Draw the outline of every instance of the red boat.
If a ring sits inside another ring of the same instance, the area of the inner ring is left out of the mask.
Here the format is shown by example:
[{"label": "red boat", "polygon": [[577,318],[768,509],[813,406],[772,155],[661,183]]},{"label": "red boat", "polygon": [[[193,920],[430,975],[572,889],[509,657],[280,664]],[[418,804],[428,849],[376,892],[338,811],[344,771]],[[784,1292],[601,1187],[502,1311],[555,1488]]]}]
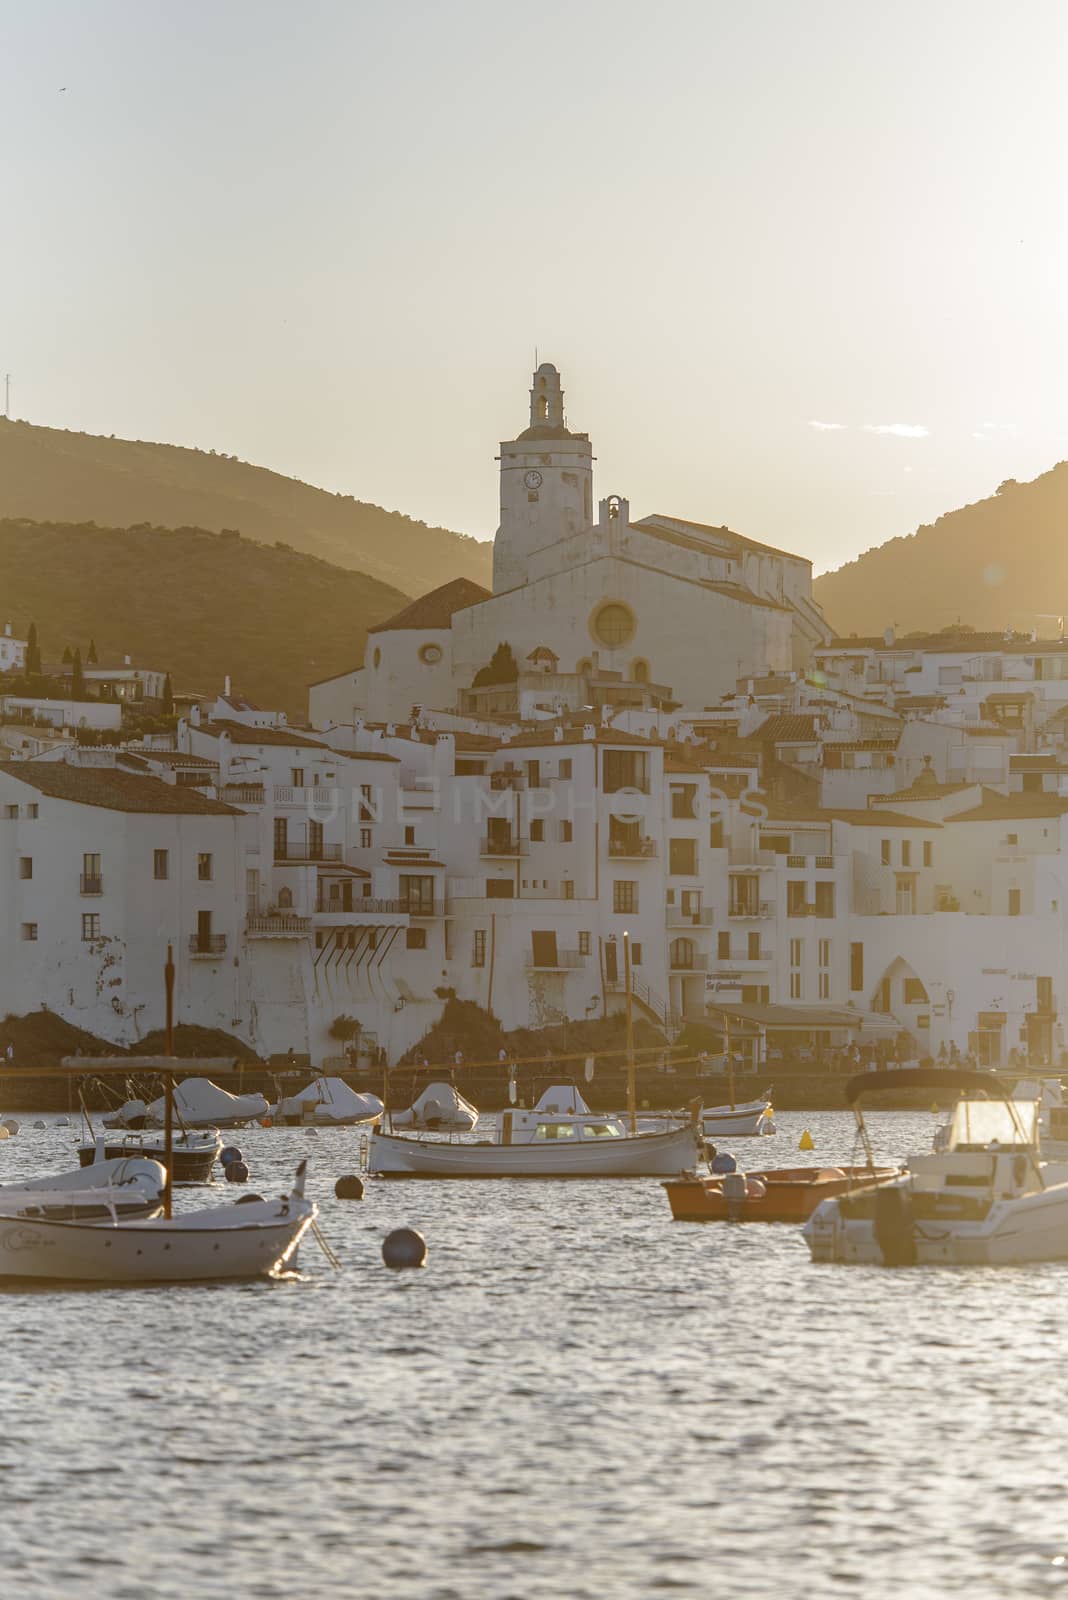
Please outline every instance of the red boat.
[{"label": "red boat", "polygon": [[860,1166],[763,1170],[749,1173],[732,1173],[709,1178],[687,1177],[663,1182],[675,1220],[690,1221],[726,1220],[803,1223],[823,1200],[856,1189],[868,1188],[900,1176],[899,1168]]}]

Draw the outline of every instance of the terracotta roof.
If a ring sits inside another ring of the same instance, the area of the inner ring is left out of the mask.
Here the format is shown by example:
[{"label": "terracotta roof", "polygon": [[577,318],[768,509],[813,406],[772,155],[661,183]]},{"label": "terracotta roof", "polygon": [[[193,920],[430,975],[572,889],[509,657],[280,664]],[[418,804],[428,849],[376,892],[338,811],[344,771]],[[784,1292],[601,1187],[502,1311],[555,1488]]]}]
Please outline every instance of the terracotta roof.
[{"label": "terracotta roof", "polygon": [[454,613],[492,598],[491,592],[472,580],[462,577],[453,580],[422,596],[384,622],[374,625],[367,630],[369,634],[389,631],[446,629],[451,627],[451,620]]},{"label": "terracotta roof", "polygon": [[1041,753],[1010,754],[1010,772],[1023,772],[1056,773],[1065,769],[1062,759],[1055,754]]},{"label": "terracotta roof", "polygon": [[[712,535],[730,550],[746,550],[783,556],[810,565],[807,559],[743,536],[724,526],[717,527],[659,513],[655,513],[633,525],[646,531],[661,530],[664,523],[675,523],[686,529],[696,530],[698,534]],[[709,540],[701,540],[700,547],[705,553],[709,552],[710,544]]]},{"label": "terracotta roof", "polygon": [[807,823],[826,823],[841,821],[860,826],[905,827],[924,830],[941,828],[942,824],[928,819],[920,819],[896,812],[880,810],[857,810],[849,808],[824,808],[800,806],[793,808],[773,805],[767,808],[766,820],[771,823],[803,825]]},{"label": "terracotta roof", "polygon": [[222,733],[228,734],[232,743],[244,745],[273,745],[317,749],[327,754],[329,748],[320,740],[312,739],[301,733],[288,728],[270,727],[253,727],[246,724],[226,719],[221,719],[200,726],[196,731],[217,737]]},{"label": "terracotta roof", "polygon": [[1068,799],[1053,794],[1043,793],[1006,795],[985,787],[982,792],[982,801],[979,806],[953,815],[949,820],[955,823],[960,822],[1035,820],[1046,818],[1057,818],[1068,812]]},{"label": "terracotta roof", "polygon": [[934,781],[922,781],[917,780],[911,787],[883,795],[879,798],[889,801],[898,800],[909,800],[913,801],[938,798],[975,788],[975,782],[941,783]]},{"label": "terracotta roof", "polygon": [[815,717],[811,715],[787,714],[769,717],[754,733],[751,737],[762,742],[774,742],[809,743],[816,742],[818,738],[815,725]]},{"label": "terracotta roof", "polygon": [[243,815],[238,809],[205,797],[195,788],[167,784],[159,780],[111,767],[81,767],[62,762],[30,762],[0,762],[0,770],[45,795],[67,801],[128,813]]},{"label": "terracotta roof", "polygon": [[882,738],[877,737],[842,740],[824,740],[824,751],[830,750],[847,751],[873,751],[896,750],[898,743],[898,736]]},{"label": "terracotta roof", "polygon": [[131,750],[124,753],[129,756],[138,758],[144,762],[183,767],[218,769],[218,762],[202,756],[172,751],[140,750]]}]

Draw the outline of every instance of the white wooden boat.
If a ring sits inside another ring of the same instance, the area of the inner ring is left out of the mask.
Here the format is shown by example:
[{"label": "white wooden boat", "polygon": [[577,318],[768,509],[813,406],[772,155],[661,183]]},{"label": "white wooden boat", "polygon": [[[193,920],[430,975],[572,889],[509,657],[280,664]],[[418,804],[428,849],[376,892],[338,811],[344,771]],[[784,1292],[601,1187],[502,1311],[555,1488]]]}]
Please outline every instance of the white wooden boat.
[{"label": "white wooden boat", "polygon": [[[776,1131],[773,1119],[773,1108],[770,1097],[766,1094],[758,1099],[733,1106],[725,1105],[703,1108],[700,1117],[703,1136],[710,1141],[727,1141],[743,1137],[771,1135]],[[660,1130],[677,1125],[689,1115],[685,1110],[650,1117],[644,1113],[640,1118],[640,1124],[643,1128]]]},{"label": "white wooden boat", "polygon": [[477,1125],[479,1111],[457,1091],[454,1085],[446,1082],[433,1082],[420,1094],[409,1108],[389,1114],[390,1128],[414,1128],[419,1130],[470,1132]]},{"label": "white wooden boat", "polygon": [[[210,1182],[214,1165],[224,1145],[216,1129],[174,1131],[172,1139],[171,1165],[174,1184],[197,1184]],[[136,1156],[166,1163],[165,1137],[162,1133],[151,1133],[146,1131],[98,1137],[93,1143],[80,1146],[78,1155],[84,1169],[101,1161]]]},{"label": "white wooden boat", "polygon": [[[242,1127],[266,1115],[269,1101],[261,1093],[235,1096],[205,1077],[189,1077],[174,1088],[175,1116],[181,1127],[195,1129],[232,1129]],[[162,1127],[165,1117],[165,1097],[161,1096],[148,1105],[141,1099],[129,1100],[115,1112],[103,1118],[104,1126],[111,1128],[125,1128]]]},{"label": "white wooden boat", "polygon": [[97,1223],[29,1218],[0,1218],[0,1280],[24,1279],[117,1284],[191,1282],[272,1276],[291,1260],[302,1237],[317,1215],[317,1206],[304,1198],[305,1163],[301,1162],[292,1193],[275,1200],[252,1199],[182,1214],[173,1218]]},{"label": "white wooden boat", "polygon": [[[1039,1150],[1038,1102],[1014,1100],[1006,1097],[958,1100],[940,1148],[908,1158],[908,1173],[898,1180],[824,1200],[803,1228],[814,1261],[896,1266],[931,1263],[1004,1265],[1068,1258],[1068,1168],[1042,1163]],[[899,1069],[890,1072],[862,1075],[846,1085],[846,1095],[857,1111],[858,1130],[872,1161],[858,1096],[886,1087],[950,1088],[965,1095],[997,1093],[1001,1086],[987,1075],[942,1069]]]},{"label": "white wooden boat", "polygon": [[701,1151],[700,1134],[692,1122],[660,1132],[630,1134],[621,1118],[592,1112],[571,1085],[548,1089],[533,1110],[509,1109],[498,1113],[494,1141],[447,1140],[429,1137],[415,1138],[375,1131],[370,1136],[368,1168],[371,1174],[388,1177],[481,1178],[522,1177],[580,1178],[671,1177],[696,1168]]},{"label": "white wooden boat", "polygon": [[91,1167],[34,1179],[26,1179],[0,1186],[0,1216],[102,1222],[151,1216],[160,1212],[166,1173],[159,1161],[130,1157],[101,1162]]}]

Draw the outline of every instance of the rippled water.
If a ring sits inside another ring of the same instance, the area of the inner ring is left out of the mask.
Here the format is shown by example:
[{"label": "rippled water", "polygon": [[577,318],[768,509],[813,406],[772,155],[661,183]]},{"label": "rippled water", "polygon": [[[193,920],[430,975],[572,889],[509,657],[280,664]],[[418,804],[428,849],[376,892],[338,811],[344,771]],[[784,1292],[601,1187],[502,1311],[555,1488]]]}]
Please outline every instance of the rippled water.
[{"label": "rippled water", "polygon": [[[259,1192],[275,1191],[306,1152],[327,1235],[346,1265],[336,1276],[311,1244],[302,1251],[303,1280],[264,1285],[0,1293],[0,1585],[7,1600],[55,1600],[61,1596],[183,1600],[192,1595],[295,1600],[358,1594],[436,1600],[574,1600],[656,1596],[1031,1596],[1062,1591],[1068,1582],[1062,1434],[1068,1395],[1063,1333],[1068,1267],[911,1271],[813,1266],[795,1228],[674,1224],[658,1183],[371,1184],[362,1205],[335,1201],[333,1179],[355,1168],[356,1132],[252,1129],[238,1135]],[[793,1165],[801,1127],[813,1129],[817,1162],[849,1157],[852,1119],[839,1113],[782,1114],[777,1138],[737,1143],[744,1164]],[[66,1166],[73,1129],[32,1130],[26,1117],[20,1135],[0,1146],[0,1180]],[[878,1158],[929,1146],[932,1117],[889,1112],[870,1119]],[[381,1236],[403,1222],[422,1228],[431,1248],[426,1271],[392,1275],[379,1262]]]}]

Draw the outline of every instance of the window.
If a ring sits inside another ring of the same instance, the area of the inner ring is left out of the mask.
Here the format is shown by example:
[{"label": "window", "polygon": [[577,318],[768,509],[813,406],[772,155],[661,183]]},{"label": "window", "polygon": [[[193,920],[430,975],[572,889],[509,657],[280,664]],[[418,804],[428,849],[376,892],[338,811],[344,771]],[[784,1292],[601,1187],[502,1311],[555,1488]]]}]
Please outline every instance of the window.
[{"label": "window", "polygon": [[862,991],[864,987],[864,943],[856,942],[850,944],[850,989],[854,992]]},{"label": "window", "polygon": [[570,900],[574,898],[574,881],[569,879],[563,879],[563,899]]},{"label": "window", "polygon": [[291,769],[291,783],[293,787],[304,787],[304,769],[299,767]]},{"label": "window", "polygon": [[530,820],[529,829],[529,837],[532,842],[542,842],[544,839],[544,820],[539,818]]},{"label": "window", "polygon": [[759,881],[755,875],[739,874],[729,876],[729,914],[733,916],[759,916]]},{"label": "window", "polygon": [[822,1000],[826,1000],[830,998],[830,973],[822,969],[818,974],[818,998]]},{"label": "window", "polygon": [[789,961],[790,965],[789,986],[789,997],[793,1000],[799,1000],[802,996],[802,976],[801,972],[802,956],[802,940],[798,938],[792,938],[789,942]]},{"label": "window", "polygon": [[1021,907],[1021,891],[1017,888],[1010,888],[1008,892],[1008,913],[1011,917],[1020,915]]},{"label": "window", "polygon": [[587,955],[591,954],[591,935],[589,931],[580,931],[578,934],[578,950],[580,954]]},{"label": "window", "polygon": [[791,971],[789,978],[789,997],[793,1000],[800,1000],[802,996],[802,979],[800,971]]},{"label": "window", "polygon": [[[277,905],[280,910],[285,910],[292,909],[293,905],[293,894],[291,889],[287,885],[279,889],[277,900]],[[331,895],[333,895],[333,888],[337,886],[331,886]]]},{"label": "window", "polygon": [[908,839],[903,839],[900,846],[901,860],[902,867],[907,867],[911,866],[911,843]]},{"label": "window", "polygon": [[513,898],[515,894],[515,884],[513,878],[495,878],[485,880],[486,898]]},{"label": "window", "polygon": [[591,630],[598,641],[607,648],[615,648],[625,644],[633,637],[636,625],[634,616],[629,607],[619,602],[607,602],[597,610],[591,622]]},{"label": "window", "polygon": [[406,826],[404,830],[404,841],[405,845],[415,845],[416,841],[415,834],[415,826]]},{"label": "window", "polygon": [[39,815],[39,807],[38,803],[30,803],[27,807],[27,816],[31,819],[36,819]]},{"label": "window", "polygon": [[802,960],[802,940],[798,938],[792,938],[789,942],[789,963],[792,968],[800,968]]},{"label": "window", "polygon": [[570,780],[572,777],[572,758],[564,758],[559,761],[557,772],[558,778],[562,780]]},{"label": "window", "polygon": [[709,842],[710,848],[715,849],[723,848],[724,842],[724,823],[722,817],[718,817],[711,820],[710,827]]},{"label": "window", "polygon": [[835,885],[831,882],[817,882],[815,886],[815,916],[823,918],[833,918],[835,914]]},{"label": "window", "polygon": [[925,987],[919,979],[912,977],[906,977],[903,982],[903,1000],[906,1005],[927,1005],[929,997]]},{"label": "window", "polygon": [[83,858],[81,881],[80,887],[83,894],[100,894],[102,890],[101,865],[101,856],[97,853],[84,853]]},{"label": "window", "polygon": [[427,934],[425,928],[411,928],[406,929],[406,949],[425,949],[427,945]]},{"label": "window", "polygon": [[32,858],[26,857],[20,858],[19,867],[20,878],[24,880],[32,879],[33,875],[33,863]]},{"label": "window", "polygon": [[638,966],[642,964],[642,946],[640,942],[632,942],[630,947],[631,951],[631,962],[632,966]]},{"label": "window", "polygon": [[5,814],[8,819],[17,819],[19,815],[19,808],[17,804],[8,804],[5,808]]},{"label": "window", "polygon": [[731,936],[729,931],[720,931],[717,936],[717,958],[721,960],[730,960],[731,956]]},{"label": "window", "polygon": [[364,849],[368,849],[372,847],[372,829],[365,827],[360,829],[359,834],[360,848]]},{"label": "window", "polygon": [[826,968],[830,966],[831,943],[830,939],[820,939],[818,942],[818,963],[821,968]]},{"label": "window", "polygon": [[288,822],[286,816],[276,816],[273,823],[274,835],[274,860],[279,861],[286,861],[288,851]]},{"label": "window", "polygon": [[101,916],[97,913],[83,913],[81,917],[81,937],[83,941],[91,941],[101,938]]},{"label": "window", "polygon": [[527,784],[528,788],[536,789],[541,787],[540,760],[529,760],[526,762]]},{"label": "window", "polygon": [[1054,1012],[1052,978],[1048,976],[1041,976],[1036,978],[1036,1011],[1042,1015],[1050,1015]]},{"label": "window", "polygon": [[561,842],[572,842],[573,838],[573,823],[567,819],[561,822],[561,829],[560,836]]},{"label": "window", "polygon": [[486,932],[482,929],[475,929],[473,935],[471,966],[477,968],[485,967],[486,951]]},{"label": "window", "polygon": [[787,916],[792,917],[803,916],[807,914],[807,903],[805,897],[806,887],[803,880],[788,880],[787,887]]},{"label": "window", "polygon": [[695,813],[696,785],[672,785],[671,794],[671,814],[673,818],[684,819],[694,819]]},{"label": "window", "polygon": [[157,881],[167,880],[169,876],[169,852],[165,849],[155,849],[153,855],[154,877]]},{"label": "window", "polygon": [[434,876],[418,876],[401,874],[399,878],[399,896],[406,911],[411,915],[434,915]]},{"label": "window", "polygon": [[891,865],[892,860],[891,853],[891,840],[887,839],[882,839],[881,844],[881,860],[883,865]]},{"label": "window", "polygon": [[759,932],[749,932],[747,936],[747,959],[752,960],[759,960],[761,955],[760,946],[760,936]]},{"label": "window", "polygon": [[602,790],[606,793],[613,793],[628,789],[649,794],[648,755],[647,751],[621,750],[604,750],[602,760]]},{"label": "window", "polygon": [[38,924],[34,922],[30,922],[21,924],[21,937],[24,941],[31,942],[36,942],[38,938]]},{"label": "window", "polygon": [[616,880],[613,884],[613,911],[620,914],[633,914],[637,912],[638,906],[638,883],[633,880]]},{"label": "window", "polygon": [[930,868],[933,864],[933,846],[931,841],[925,840],[923,843],[923,866]]},{"label": "window", "polygon": [[211,881],[213,877],[213,857],[211,853],[203,852],[198,854],[198,861],[197,876],[199,881]]},{"label": "window", "polygon": [[559,966],[556,934],[554,930],[542,931],[531,930],[531,962],[534,968],[553,969]]},{"label": "window", "polygon": [[1018,843],[1018,835],[1015,833],[1008,833],[1005,842],[1007,846],[1016,846]]},{"label": "window", "polygon": [[697,871],[697,849],[695,839],[677,838],[669,840],[669,872],[673,875],[694,875]]}]

